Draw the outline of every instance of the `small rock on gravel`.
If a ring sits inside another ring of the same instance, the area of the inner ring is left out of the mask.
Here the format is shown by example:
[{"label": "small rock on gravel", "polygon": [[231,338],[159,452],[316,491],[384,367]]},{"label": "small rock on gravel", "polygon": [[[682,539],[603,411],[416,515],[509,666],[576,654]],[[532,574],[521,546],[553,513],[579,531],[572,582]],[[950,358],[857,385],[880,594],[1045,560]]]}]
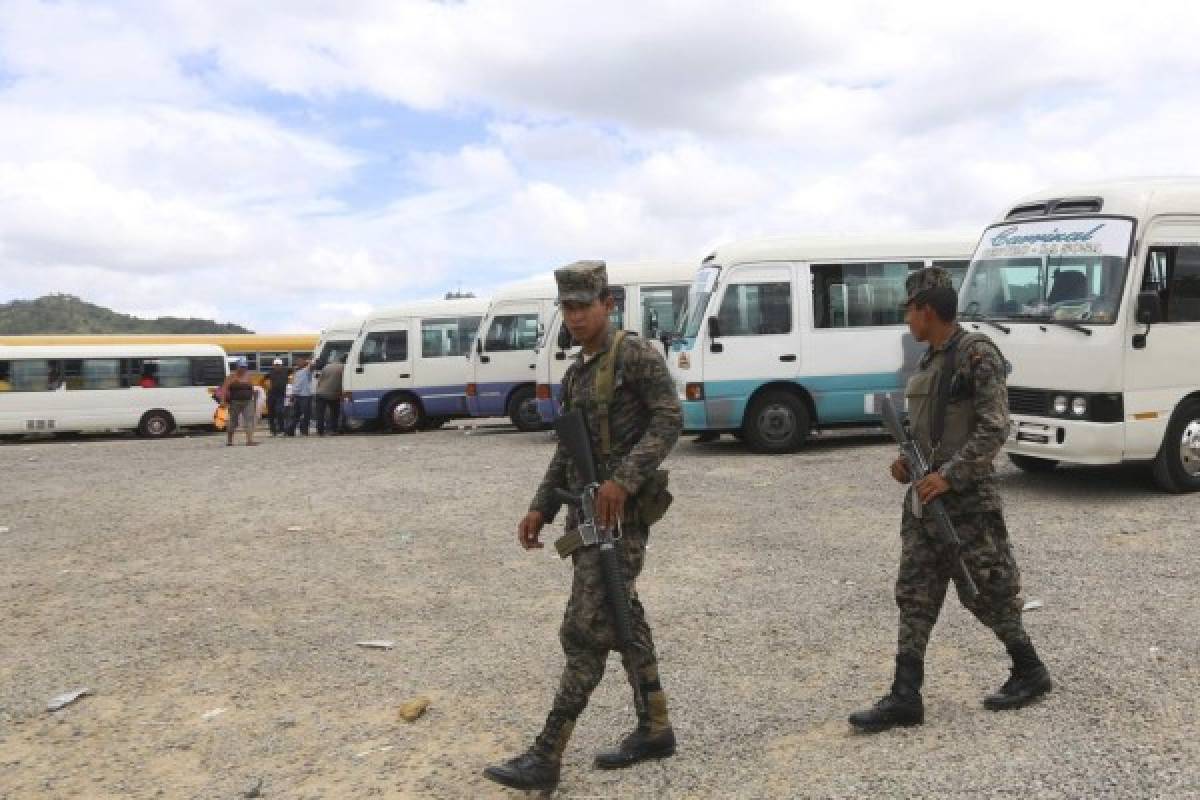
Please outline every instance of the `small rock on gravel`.
[{"label": "small rock on gravel", "polygon": [[426,697],[417,697],[402,705],[399,710],[399,714],[402,719],[410,723],[414,722],[422,716],[430,705],[430,700]]},{"label": "small rock on gravel", "polygon": [[47,712],[54,712],[62,709],[74,703],[83,697],[91,694],[90,688],[82,688],[61,694],[53,698],[47,703]]}]

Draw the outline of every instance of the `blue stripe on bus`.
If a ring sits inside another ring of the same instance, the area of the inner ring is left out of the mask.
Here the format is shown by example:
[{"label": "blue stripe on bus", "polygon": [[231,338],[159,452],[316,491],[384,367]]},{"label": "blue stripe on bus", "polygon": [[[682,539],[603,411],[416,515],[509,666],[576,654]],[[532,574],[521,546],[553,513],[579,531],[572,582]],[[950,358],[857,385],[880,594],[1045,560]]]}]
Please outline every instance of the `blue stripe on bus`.
[{"label": "blue stripe on bus", "polygon": [[[806,390],[813,398],[817,413],[817,425],[824,425],[878,421],[877,415],[869,414],[864,407],[866,398],[873,395],[900,391],[904,386],[899,372],[894,372],[832,376],[806,376],[790,381]],[[750,396],[765,384],[780,381],[772,378],[719,381],[705,381],[704,386],[705,400],[701,402],[684,401],[684,426],[687,430],[728,429],[740,428],[743,423]]]},{"label": "blue stripe on bus", "polygon": [[468,399],[468,413],[474,417],[495,417],[506,416],[508,412],[507,403],[510,394],[517,386],[530,384],[530,381],[480,383],[476,385],[476,396]]},{"label": "blue stripe on bus", "polygon": [[[407,390],[418,396],[421,400],[425,413],[429,416],[466,416],[467,412],[465,385],[458,384],[449,386],[433,387],[415,387]],[[381,411],[380,405],[383,397],[398,390],[395,389],[352,391],[352,401],[343,404],[347,416],[360,420],[377,420]]]}]

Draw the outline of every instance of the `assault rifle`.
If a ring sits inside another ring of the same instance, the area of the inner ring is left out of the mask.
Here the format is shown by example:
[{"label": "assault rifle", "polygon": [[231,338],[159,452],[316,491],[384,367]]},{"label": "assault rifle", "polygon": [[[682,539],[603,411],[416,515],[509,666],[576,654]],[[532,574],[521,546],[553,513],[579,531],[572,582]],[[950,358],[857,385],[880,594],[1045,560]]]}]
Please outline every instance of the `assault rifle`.
[{"label": "assault rifle", "polygon": [[[915,484],[930,474],[932,470],[919,445],[901,422],[890,396],[885,395],[882,400],[882,415],[884,424],[899,445],[901,452],[907,461],[910,478],[915,494]],[[922,505],[930,513],[943,540],[944,544],[948,545],[955,560],[966,594],[973,598],[978,596],[978,590],[961,556],[961,542],[949,517],[940,497]]]},{"label": "assault rifle", "polygon": [[[577,529],[560,538],[555,545],[560,556],[565,558],[580,547],[598,546],[600,564],[610,615],[620,652],[635,669],[641,663],[639,648],[634,639],[632,609],[623,570],[615,548],[620,536],[619,523],[612,527],[601,526],[596,515],[596,497],[600,483],[594,459],[590,435],[582,413],[576,409],[559,416],[554,425],[560,442],[566,449],[584,486],[578,496],[562,489],[555,490],[559,499],[576,509],[578,517]],[[631,676],[638,712],[645,711],[645,699],[638,680]]]}]

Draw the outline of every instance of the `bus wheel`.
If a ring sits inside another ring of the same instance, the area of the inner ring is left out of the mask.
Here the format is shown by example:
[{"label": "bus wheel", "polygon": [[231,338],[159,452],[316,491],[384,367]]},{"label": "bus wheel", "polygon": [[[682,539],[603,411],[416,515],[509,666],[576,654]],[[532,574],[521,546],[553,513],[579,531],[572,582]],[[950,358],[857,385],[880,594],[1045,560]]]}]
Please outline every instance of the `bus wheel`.
[{"label": "bus wheel", "polygon": [[542,430],[545,426],[537,407],[535,391],[533,387],[525,386],[515,391],[509,401],[508,414],[515,427],[522,432],[533,432]]},{"label": "bus wheel", "polygon": [[383,416],[383,426],[386,431],[396,433],[409,433],[417,431],[422,425],[424,421],[424,414],[418,401],[410,396],[402,395],[390,399],[386,405]]},{"label": "bus wheel", "polygon": [[1047,473],[1055,470],[1059,462],[1056,460],[1030,456],[1021,454],[1009,453],[1008,457],[1012,464],[1023,471],[1031,473]]},{"label": "bus wheel", "polygon": [[152,411],[146,413],[142,418],[137,430],[142,437],[149,438],[162,438],[172,433],[176,427],[171,415],[163,411]]},{"label": "bus wheel", "polygon": [[755,452],[772,454],[792,452],[800,448],[807,437],[810,427],[809,415],[802,400],[789,392],[779,391],[769,391],[757,398],[751,405],[747,413],[743,431],[748,446]]},{"label": "bus wheel", "polygon": [[1177,408],[1167,429],[1163,443],[1153,465],[1153,475],[1158,486],[1168,492],[1177,493],[1200,491],[1200,399],[1193,399],[1184,402]]}]

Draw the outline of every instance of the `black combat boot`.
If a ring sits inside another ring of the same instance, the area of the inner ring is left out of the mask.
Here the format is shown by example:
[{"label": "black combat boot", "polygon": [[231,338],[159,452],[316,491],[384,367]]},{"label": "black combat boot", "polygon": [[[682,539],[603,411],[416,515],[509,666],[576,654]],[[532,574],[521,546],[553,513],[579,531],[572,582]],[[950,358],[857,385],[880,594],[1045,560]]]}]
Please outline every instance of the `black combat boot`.
[{"label": "black combat boot", "polygon": [[997,692],[987,696],[983,703],[985,708],[995,711],[1016,709],[1025,706],[1037,698],[1049,692],[1053,687],[1053,683],[1046,667],[1038,656],[1034,647],[1029,641],[1007,647],[1013,663],[1009,678]]},{"label": "black combat boot", "polygon": [[594,759],[594,766],[599,769],[619,769],[629,767],[646,760],[665,758],[675,754],[676,740],[669,720],[665,693],[657,686],[652,690],[644,691],[646,710],[638,714],[638,726],[626,736],[615,749],[599,753]]},{"label": "black combat boot", "polygon": [[849,715],[849,723],[859,731],[871,733],[880,732],[896,726],[912,726],[922,724],[924,720],[923,704],[920,692],[923,681],[923,662],[910,656],[897,656],[894,681],[890,693],[879,700],[872,708]]},{"label": "black combat boot", "polygon": [[484,776],[495,782],[513,789],[528,790],[554,789],[559,780],[562,755],[574,727],[575,721],[558,712],[551,712],[543,730],[528,751],[516,757],[484,769]]}]

